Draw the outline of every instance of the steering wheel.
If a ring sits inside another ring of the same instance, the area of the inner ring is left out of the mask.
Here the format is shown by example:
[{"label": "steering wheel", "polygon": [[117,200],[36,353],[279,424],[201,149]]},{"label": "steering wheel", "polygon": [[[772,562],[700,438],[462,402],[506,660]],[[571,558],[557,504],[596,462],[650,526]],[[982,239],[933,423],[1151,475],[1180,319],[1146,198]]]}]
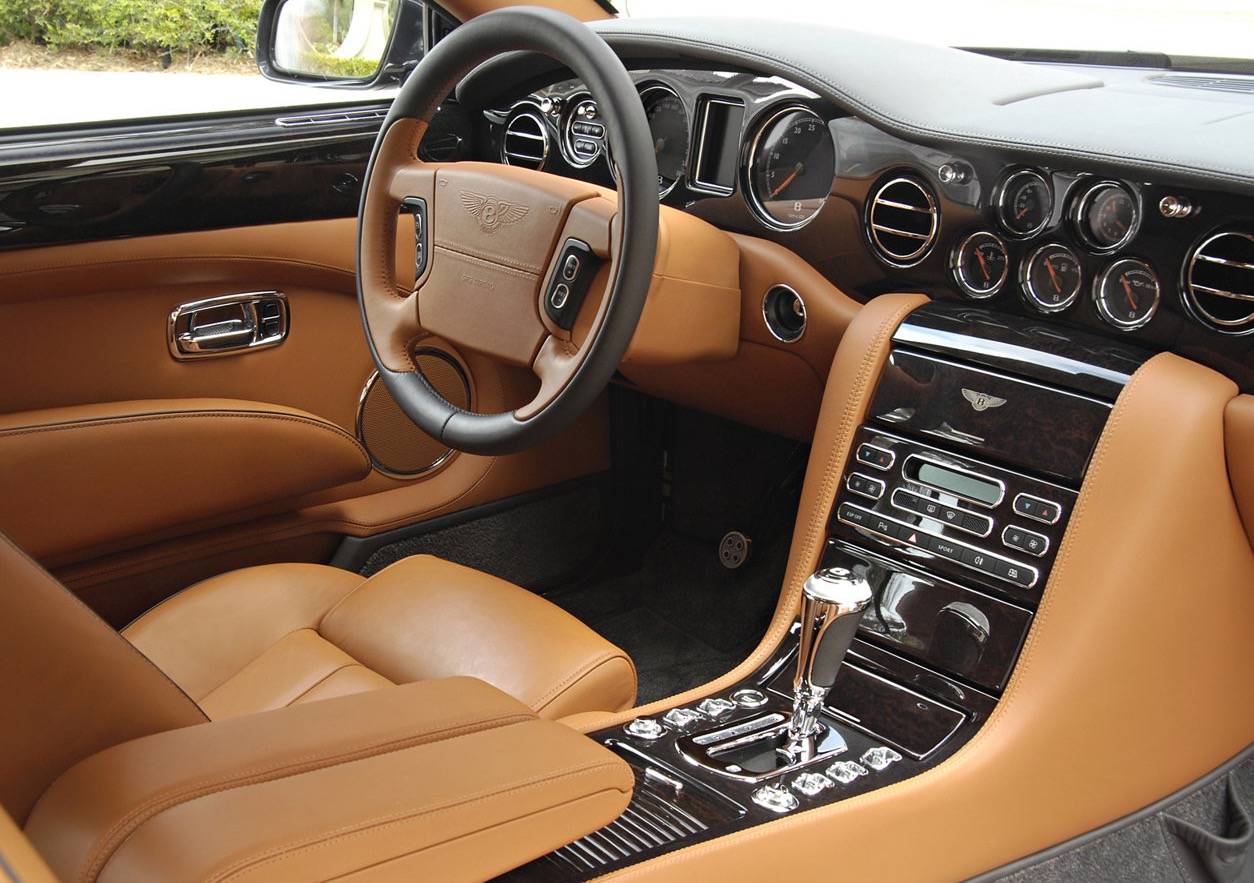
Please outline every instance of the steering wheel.
[{"label": "steering wheel", "polygon": [[[479,454],[511,453],[536,444],[571,423],[606,387],[632,339],[650,287],[657,245],[658,213],[656,160],[646,117],[631,77],[613,51],[586,26],[563,14],[540,8],[512,7],[476,17],[443,38],[422,60],[402,86],[373,146],[359,210],[357,287],[362,319],[378,373],[403,411],[423,430],[455,450]],[[515,166],[476,162],[426,163],[417,159],[417,145],[442,101],[472,68],[500,54],[522,50],[548,55],[570,69],[598,99],[618,191]],[[540,382],[534,400],[512,411],[487,414],[466,412],[449,403],[428,383],[411,356],[416,339],[431,334],[510,364],[530,367]],[[415,260],[417,279],[412,289],[397,279],[397,232],[402,210],[414,214],[418,245],[401,254]]]}]

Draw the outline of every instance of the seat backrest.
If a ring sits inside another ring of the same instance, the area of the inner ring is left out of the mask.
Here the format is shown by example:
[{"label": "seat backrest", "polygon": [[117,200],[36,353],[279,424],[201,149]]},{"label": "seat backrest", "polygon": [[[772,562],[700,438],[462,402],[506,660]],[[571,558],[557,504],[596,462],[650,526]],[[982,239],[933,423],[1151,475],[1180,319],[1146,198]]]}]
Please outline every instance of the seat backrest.
[{"label": "seat backrest", "polygon": [[6,537],[0,533],[0,718],[0,806],[22,825],[35,802],[57,776],[85,757],[124,741],[150,734],[204,722],[205,716],[192,700],[136,649]]}]

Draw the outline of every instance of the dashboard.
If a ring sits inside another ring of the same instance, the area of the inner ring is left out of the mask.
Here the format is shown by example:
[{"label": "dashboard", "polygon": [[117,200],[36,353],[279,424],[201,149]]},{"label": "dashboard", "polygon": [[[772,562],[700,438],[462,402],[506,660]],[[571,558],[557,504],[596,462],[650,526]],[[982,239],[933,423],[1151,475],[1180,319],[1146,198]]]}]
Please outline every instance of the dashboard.
[{"label": "dashboard", "polygon": [[[1043,333],[1052,325],[1073,326],[1152,351],[1172,350],[1222,371],[1250,390],[1254,381],[1254,198],[1167,175],[1130,177],[1097,162],[1060,164],[1056,156],[1035,157],[984,145],[915,143],[888,132],[783,78],[742,72],[653,68],[633,72],[657,151],[659,199],[729,230],[774,240],[793,250],[842,290],[861,301],[887,291],[921,291],[932,297],[1040,320]],[[513,97],[484,112],[480,157],[613,185],[605,128],[595,100],[579,82],[565,80]],[[785,341],[799,336],[806,310],[802,294],[790,301],[762,304],[773,334]]]}]

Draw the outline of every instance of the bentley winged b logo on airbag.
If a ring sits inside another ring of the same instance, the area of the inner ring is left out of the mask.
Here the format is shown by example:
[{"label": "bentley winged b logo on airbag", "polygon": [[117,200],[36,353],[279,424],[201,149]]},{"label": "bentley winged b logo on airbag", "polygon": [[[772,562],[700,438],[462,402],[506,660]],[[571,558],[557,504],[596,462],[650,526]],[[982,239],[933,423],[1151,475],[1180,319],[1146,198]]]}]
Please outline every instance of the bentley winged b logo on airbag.
[{"label": "bentley winged b logo on airbag", "polygon": [[1004,405],[1008,401],[1004,398],[994,396],[966,388],[962,388],[963,397],[968,401],[976,412],[981,412]]},{"label": "bentley winged b logo on airbag", "polygon": [[528,214],[530,210],[528,206],[508,202],[491,198],[482,194],[466,190],[460,190],[461,202],[468,212],[478,220],[481,228],[486,232],[494,232],[500,227],[514,224]]}]

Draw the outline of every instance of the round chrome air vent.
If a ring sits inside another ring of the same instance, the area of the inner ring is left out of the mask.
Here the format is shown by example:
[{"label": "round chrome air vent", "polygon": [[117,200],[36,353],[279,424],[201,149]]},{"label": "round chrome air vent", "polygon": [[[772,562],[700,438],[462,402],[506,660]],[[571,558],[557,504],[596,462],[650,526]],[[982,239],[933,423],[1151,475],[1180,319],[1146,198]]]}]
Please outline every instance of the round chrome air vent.
[{"label": "round chrome air vent", "polygon": [[1245,334],[1254,332],[1254,235],[1242,232],[1227,231],[1215,234],[1202,241],[1185,262],[1183,274],[1183,292],[1186,305],[1196,318],[1218,331],[1230,334]]},{"label": "round chrome air vent", "polygon": [[935,197],[929,188],[918,179],[904,175],[888,179],[873,190],[868,204],[866,222],[867,235],[878,256],[887,263],[896,267],[908,267],[919,263],[929,252],[936,240],[939,222],[939,213]]},{"label": "round chrome air vent", "polygon": [[501,145],[501,159],[506,164],[538,170],[543,168],[548,156],[550,144],[547,126],[539,111],[525,106],[515,109],[506,123]]}]

